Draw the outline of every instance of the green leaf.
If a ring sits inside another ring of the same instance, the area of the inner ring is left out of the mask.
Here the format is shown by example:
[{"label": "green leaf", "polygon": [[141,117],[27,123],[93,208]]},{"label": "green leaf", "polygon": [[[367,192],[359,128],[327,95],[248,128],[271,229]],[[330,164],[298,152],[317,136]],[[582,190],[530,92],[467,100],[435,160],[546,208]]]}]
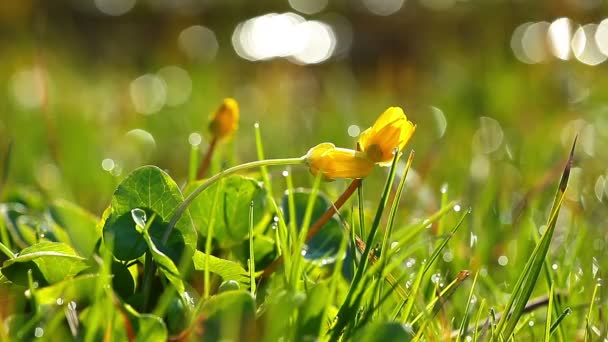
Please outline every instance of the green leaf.
[{"label": "green leaf", "polygon": [[98,274],[86,274],[61,281],[55,284],[39,289],[35,291],[36,302],[40,305],[60,305],[69,303],[71,301],[77,302],[79,306],[83,306],[87,303],[92,301],[94,293],[95,292],[90,290],[95,287],[100,278]]},{"label": "green leaf", "polygon": [[[255,235],[253,239],[253,247],[255,259],[255,270],[262,270],[269,266],[277,257],[277,252],[276,243],[272,238],[262,235]],[[244,241],[242,244],[232,249],[235,257],[240,262],[245,265],[250,257],[249,241]]]},{"label": "green leaf", "polygon": [[[183,282],[179,271],[177,267],[170,258],[157,248],[148,232],[144,230],[143,235],[154,260],[158,266],[160,270],[174,287],[178,292],[179,296],[184,296],[185,292],[185,287]],[[183,299],[188,303],[189,299],[185,298]]]},{"label": "green leaf", "polygon": [[205,340],[209,341],[230,340],[239,341],[250,340],[255,336],[251,330],[255,328],[255,303],[253,298],[248,291],[238,290],[225,292],[215,296],[210,297],[201,307],[200,316],[205,318],[203,322],[203,329]]},{"label": "green leaf", "polygon": [[218,258],[212,255],[208,255],[198,250],[194,252],[193,260],[194,266],[197,271],[203,271],[208,263],[209,271],[218,275],[224,280],[234,280],[244,285],[249,286],[249,276],[247,271],[237,263],[227,260]]},{"label": "green leaf", "polygon": [[328,300],[329,290],[325,283],[320,283],[308,291],[306,299],[303,305],[300,305],[298,319],[298,336],[304,337],[305,336],[310,336],[312,341],[317,338],[320,331],[321,325],[324,321],[325,306],[330,305],[332,301]]},{"label": "green leaf", "polygon": [[114,256],[120,260],[133,260],[143,255],[147,248],[146,240],[137,230],[131,214],[131,210],[137,208],[145,210],[148,216],[156,215],[149,232],[153,241],[160,251],[171,258],[175,264],[179,264],[181,257],[190,258],[196,249],[197,237],[190,217],[187,212],[182,216],[171,233],[166,244],[162,242],[166,227],[176,209],[183,201],[183,197],[175,182],[165,172],[154,166],[145,166],[135,170],[120,183],[115,192],[112,199],[109,212],[105,212],[102,219],[104,239],[111,233],[114,237]]},{"label": "green leaf", "polygon": [[93,255],[97,242],[101,236],[101,228],[96,226],[99,218],[73,203],[63,200],[57,200],[50,206],[50,214],[53,220],[66,231],[73,245],[80,254],[88,258]]},{"label": "green leaf", "polygon": [[[85,259],[79,256],[73,248],[66,244],[55,242],[42,242],[26,248],[21,251],[17,257],[5,261],[2,268],[2,273],[10,280],[20,284],[26,284],[27,274],[28,269],[35,267],[46,282],[52,284],[74,276],[83,270],[89,267]],[[42,279],[36,279],[36,273],[34,279],[39,281]]]},{"label": "green leaf", "polygon": [[[189,209],[198,231],[202,236],[206,236],[208,227],[212,219],[212,214],[214,218],[213,238],[217,240],[222,247],[230,247],[238,244],[248,236],[249,222],[249,209],[253,201],[254,223],[259,222],[264,213],[266,195],[265,191],[257,180],[239,175],[232,175],[212,185],[198,196],[190,205]],[[216,205],[215,212],[212,212],[214,198],[218,185],[220,188],[219,201]],[[202,181],[192,183],[186,188],[185,193],[190,193],[200,185]]]},{"label": "green leaf", "polygon": [[[324,224],[320,231],[311,239],[305,245],[306,250],[305,259],[312,260],[333,257],[338,252],[340,244],[344,235],[344,231],[341,226],[340,221],[334,216]],[[306,209],[310,195],[310,190],[306,189],[296,189],[293,194],[293,198],[295,207],[295,217],[298,229],[302,226]],[[329,209],[332,204],[327,197],[319,192],[314,203],[310,222],[314,223]],[[288,201],[288,196],[286,193],[282,198],[281,203],[281,207],[285,213],[286,224],[289,225],[290,216]]]}]

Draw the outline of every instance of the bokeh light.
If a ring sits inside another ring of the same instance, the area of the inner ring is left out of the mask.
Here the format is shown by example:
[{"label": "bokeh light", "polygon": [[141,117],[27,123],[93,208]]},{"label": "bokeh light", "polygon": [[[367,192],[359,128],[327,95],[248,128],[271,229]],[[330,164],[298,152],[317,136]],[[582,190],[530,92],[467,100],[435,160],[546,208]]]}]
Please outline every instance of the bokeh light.
[{"label": "bokeh light", "polygon": [[136,0],[94,0],[95,5],[99,11],[105,14],[112,16],[119,16],[125,14],[131,10],[136,4]]},{"label": "bokeh light", "polygon": [[132,81],[130,85],[130,93],[133,106],[138,113],[145,114],[152,114],[158,112],[165,104],[167,92],[167,88],[165,82],[158,76],[151,74],[145,74]]},{"label": "bokeh light", "polygon": [[189,58],[194,61],[200,61],[209,62],[215,58],[219,48],[219,44],[214,32],[208,28],[200,25],[194,25],[182,30],[178,37],[178,45],[182,52]]},{"label": "bokeh light", "polygon": [[385,16],[393,14],[400,10],[403,5],[405,1],[403,0],[362,0],[365,7],[371,12],[378,15]]},{"label": "bokeh light", "polygon": [[190,97],[192,90],[192,81],[187,71],[177,66],[168,66],[159,70],[158,75],[164,82],[166,89],[166,104],[169,106],[177,106],[186,102]]},{"label": "bokeh light", "polygon": [[26,109],[33,109],[42,106],[45,100],[46,94],[45,82],[48,82],[48,76],[43,69],[36,67],[19,70],[13,74],[10,84],[10,90],[16,102],[22,107]]},{"label": "bokeh light", "polygon": [[572,50],[575,57],[581,62],[588,65],[593,66],[597,65],[605,61],[608,57],[608,55],[602,54],[596,41],[596,33],[598,26],[597,24],[588,24],[578,28],[574,34],[572,41]]},{"label": "bokeh light", "polygon": [[294,10],[304,14],[312,15],[318,13],[322,11],[326,8],[328,4],[328,0],[288,0],[289,4]]},{"label": "bokeh light", "polygon": [[253,18],[239,24],[233,32],[232,41],[235,52],[243,58],[254,61],[285,57],[299,64],[314,64],[323,62],[332,56],[336,45],[336,36],[332,28],[328,24],[318,21],[307,21],[302,17],[293,13],[287,13],[281,14],[272,13]]},{"label": "bokeh light", "polygon": [[570,57],[570,43],[572,35],[572,24],[568,18],[559,18],[552,22],[549,27],[548,31],[551,44],[551,49],[554,56],[560,59],[564,60],[568,60]]}]

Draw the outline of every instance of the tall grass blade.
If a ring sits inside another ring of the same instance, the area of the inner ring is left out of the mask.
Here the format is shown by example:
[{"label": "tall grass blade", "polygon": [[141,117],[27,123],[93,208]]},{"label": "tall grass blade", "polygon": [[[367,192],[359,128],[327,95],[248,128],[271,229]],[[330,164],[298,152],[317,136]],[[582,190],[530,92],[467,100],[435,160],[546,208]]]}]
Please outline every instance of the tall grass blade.
[{"label": "tall grass blade", "polygon": [[410,291],[410,296],[408,300],[404,309],[404,313],[402,319],[404,323],[408,321],[412,311],[416,296],[421,286],[423,277],[431,267],[442,251],[461,225],[466,217],[470,211],[468,209],[461,217],[459,221],[456,225],[450,232],[447,236],[435,250],[427,262],[420,269],[418,273]]},{"label": "tall grass blade", "polygon": [[543,265],[554,232],[562,201],[564,199],[574,155],[574,149],[576,145],[576,140],[575,138],[568,160],[564,169],[562,175],[554,200],[547,226],[539,241],[527,262],[519,278],[514,287],[514,291],[511,296],[496,328],[498,335],[508,341],[519,319],[523,313],[527,302],[535,286]]},{"label": "tall grass blade", "polygon": [[470,308],[474,291],[478,276],[479,276],[479,272],[476,272],[475,276],[473,280],[467,301],[467,303],[465,309],[464,316],[459,329],[459,332],[456,338],[456,342],[460,342],[461,338],[462,339],[466,332],[466,328],[468,325],[469,320]]}]

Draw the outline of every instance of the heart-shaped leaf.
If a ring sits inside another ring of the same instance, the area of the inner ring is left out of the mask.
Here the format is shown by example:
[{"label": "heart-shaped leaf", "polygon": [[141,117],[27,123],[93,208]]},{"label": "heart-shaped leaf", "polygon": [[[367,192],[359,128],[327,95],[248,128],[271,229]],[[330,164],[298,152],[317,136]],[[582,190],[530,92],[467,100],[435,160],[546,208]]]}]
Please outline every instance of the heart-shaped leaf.
[{"label": "heart-shaped leaf", "polygon": [[[238,244],[249,235],[249,217],[250,207],[253,202],[254,223],[258,222],[263,216],[266,196],[265,191],[257,180],[239,175],[232,175],[212,185],[197,197],[190,206],[190,212],[199,233],[203,236],[207,236],[210,223],[213,219],[213,238],[217,240],[222,247],[229,247]],[[185,193],[190,193],[202,182],[196,182],[187,187]]]},{"label": "heart-shaped leaf", "polygon": [[183,197],[178,187],[168,174],[154,166],[145,166],[137,169],[124,179],[117,188],[111,201],[110,210],[104,213],[103,224],[104,240],[113,235],[114,241],[114,256],[120,260],[133,260],[141,256],[147,249],[147,245],[141,233],[137,229],[131,213],[132,210],[137,208],[145,210],[148,218],[155,214],[155,219],[149,229],[149,233],[157,248],[172,259],[175,264],[179,264],[181,257],[190,258],[196,249],[197,235],[188,212],[184,213],[178,221],[167,242],[163,243],[162,239],[168,223],[171,219],[177,208],[183,201]]}]

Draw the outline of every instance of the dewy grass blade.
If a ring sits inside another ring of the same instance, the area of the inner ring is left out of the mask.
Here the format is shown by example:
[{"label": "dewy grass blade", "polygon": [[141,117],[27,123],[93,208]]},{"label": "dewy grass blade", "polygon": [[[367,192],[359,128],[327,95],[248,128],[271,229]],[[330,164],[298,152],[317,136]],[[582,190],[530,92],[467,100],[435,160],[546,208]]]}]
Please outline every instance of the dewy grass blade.
[{"label": "dewy grass blade", "polygon": [[249,257],[248,261],[249,265],[250,287],[251,296],[255,297],[256,292],[255,271],[255,265],[254,246],[253,242],[254,224],[254,218],[253,214],[254,206],[253,200],[250,205],[249,212]]},{"label": "dewy grass blade", "polygon": [[[302,265],[304,257],[302,251],[308,235],[308,230],[312,216],[314,205],[315,204],[322,177],[321,172],[315,177],[315,181],[311,190],[307,203],[302,224],[299,233],[296,231],[293,236],[292,243],[294,249],[292,261],[293,265],[292,270],[292,282],[297,289],[302,270]],[[291,213],[293,213],[294,226],[297,226],[297,222],[295,222],[295,202],[292,209],[290,208]],[[290,191],[293,192],[293,187]]]},{"label": "dewy grass blade", "polygon": [[551,284],[549,295],[549,301],[546,316],[545,324],[544,341],[547,342],[550,340],[550,334],[551,336],[550,330],[551,326],[552,316],[554,297],[554,284]]},{"label": "dewy grass blade", "polygon": [[466,327],[468,326],[469,320],[470,308],[478,276],[479,276],[479,272],[476,272],[475,276],[473,280],[467,301],[464,314],[459,330],[458,336],[456,338],[456,342],[460,342],[460,341],[463,337],[465,334]]},{"label": "dewy grass blade", "polygon": [[597,293],[598,288],[600,287],[600,283],[596,283],[593,292],[590,303],[589,302],[589,307],[585,320],[585,329],[584,342],[588,341],[590,333],[590,329],[591,323],[590,325],[591,317],[592,313]]},{"label": "dewy grass blade", "polygon": [[[387,223],[383,240],[381,247],[381,254],[380,261],[382,265],[380,272],[382,273],[382,269],[385,267],[388,262],[389,241],[391,237],[395,221],[396,214],[398,209],[402,193],[404,188],[407,175],[412,163],[414,156],[414,151],[411,151],[410,153],[400,180],[397,191],[394,198],[389,214],[389,218]],[[377,282],[378,286],[378,292],[377,296],[379,299],[382,295],[382,285],[384,282],[381,281]],[[378,304],[378,310],[380,307]]]},{"label": "dewy grass blade", "polygon": [[551,326],[550,333],[551,334],[553,334],[559,326],[561,322],[562,322],[564,318],[571,314],[572,310],[568,307],[561,313],[553,323]]},{"label": "dewy grass blade", "polygon": [[411,314],[416,297],[421,285],[423,277],[427,272],[433,264],[436,259],[437,259],[441,252],[462,224],[464,220],[470,211],[471,210],[467,210],[461,217],[459,221],[456,225],[450,232],[448,235],[435,250],[427,262],[423,264],[418,273],[410,291],[410,296],[408,300],[404,309],[404,313],[402,319],[404,323],[408,322],[409,318]]},{"label": "dewy grass blade", "polygon": [[505,339],[509,339],[519,319],[532,292],[542,268],[544,260],[547,254],[559,213],[562,202],[564,198],[574,154],[574,149],[576,145],[576,139],[575,139],[567,162],[563,172],[557,192],[555,196],[551,212],[546,229],[527,262],[521,275],[514,287],[514,291],[511,296],[496,328],[498,335]]},{"label": "dewy grass blade", "polygon": [[465,270],[460,272],[456,278],[441,291],[441,293],[428,303],[424,311],[420,313],[412,320],[411,325],[416,324],[422,317],[426,316],[427,320],[432,319],[437,313],[445,301],[449,299],[453,294],[458,287],[467,279],[471,272]]},{"label": "dewy grass blade", "polygon": [[[267,199],[269,202],[273,211],[278,219],[277,226],[277,236],[278,238],[276,242],[277,246],[278,254],[284,257],[285,276],[289,273],[291,262],[291,253],[289,253],[288,243],[287,228],[283,214],[275,200],[273,194],[272,185],[268,171],[266,166],[261,166],[260,170],[267,195]],[[254,126],[257,157],[260,161],[265,159],[265,155],[262,142],[260,126],[257,122]]]},{"label": "dewy grass blade", "polygon": [[395,153],[391,167],[376,213],[370,232],[368,236],[365,249],[361,256],[359,264],[348,292],[344,301],[337,314],[337,321],[332,331],[331,340],[337,340],[340,335],[349,322],[348,320],[353,313],[353,310],[357,311],[357,307],[361,300],[361,295],[353,301],[353,297],[357,291],[359,283],[362,278],[368,262],[368,257],[377,232],[384,209],[388,201],[388,199],[396,171],[397,162],[399,158],[399,153]]}]

